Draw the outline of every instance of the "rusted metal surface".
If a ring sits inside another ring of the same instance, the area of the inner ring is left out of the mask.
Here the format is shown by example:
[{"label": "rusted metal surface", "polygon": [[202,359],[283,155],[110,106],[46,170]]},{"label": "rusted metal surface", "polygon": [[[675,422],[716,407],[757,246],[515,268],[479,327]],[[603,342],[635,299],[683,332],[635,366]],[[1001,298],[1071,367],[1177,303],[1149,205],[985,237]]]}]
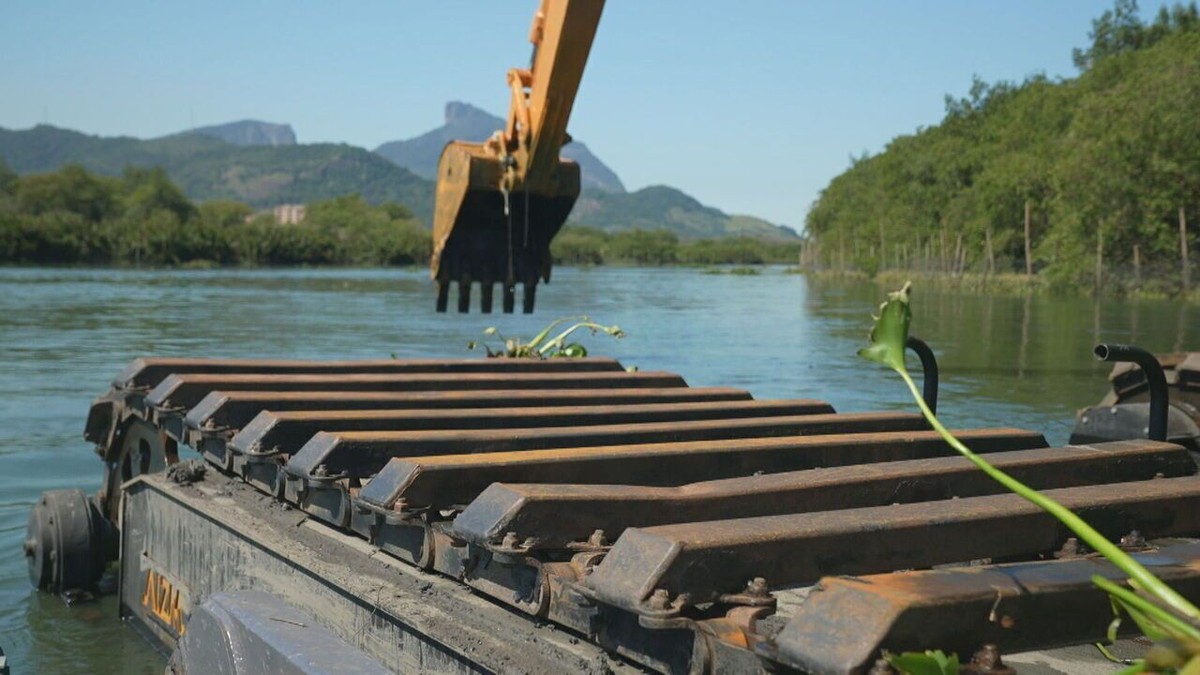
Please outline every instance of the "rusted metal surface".
[{"label": "rusted metal surface", "polygon": [[565,428],[528,428],[485,430],[436,430],[413,432],[359,432],[319,433],[293,456],[287,467],[289,473],[298,476],[309,474],[319,465],[325,465],[330,473],[348,472],[361,477],[375,474],[392,457],[446,454],[465,454],[587,447],[603,444],[639,444],[680,441],[705,441],[743,438],[922,430],[928,427],[922,416],[903,413],[854,413],[837,415],[806,415],[763,418],[581,426]]},{"label": "rusted metal surface", "polygon": [[[866,507],[998,494],[1006,490],[963,457],[948,457],[759,475],[692,484],[676,488],[612,485],[530,484],[491,484],[455,521],[455,532],[467,540],[485,544],[498,542],[505,533],[515,532],[519,538],[534,537],[539,548],[564,548],[598,530],[615,539],[625,528]],[[1149,442],[1119,442],[1088,447],[1066,447],[996,453],[989,456],[990,463],[1037,490],[1154,478],[1156,474],[1171,477],[1195,474],[1195,466],[1187,451],[1175,445]]]},{"label": "rusted metal surface", "polygon": [[[865,574],[992,558],[1034,556],[1055,550],[1067,539],[1065,528],[1056,519],[1016,495],[1007,494],[924,503],[627,529],[586,583],[604,602],[636,610],[649,610],[648,600],[656,589],[664,589],[674,598],[686,593],[689,603],[703,603],[738,590],[748,577],[762,576],[782,585],[814,582],[824,575]],[[1074,511],[1114,540],[1136,528],[1149,538],[1200,533],[1200,476],[1123,483],[1119,489],[1104,485],[1048,490],[1043,493]]]},{"label": "rusted metal surface", "polygon": [[810,415],[689,422],[677,422],[486,430],[435,430],[411,432],[320,432],[304,445],[283,467],[285,497],[321,518],[340,524],[349,523],[349,500],[347,492],[357,482],[376,474],[393,458],[426,454],[456,454],[584,447],[598,443],[647,443],[689,440],[701,441],[753,437],[816,434],[834,431],[863,433],[925,428],[926,424],[921,416],[899,413],[866,413],[839,415]]},{"label": "rusted metal surface", "polygon": [[646,387],[658,388],[687,386],[679,375],[657,372],[619,372],[481,373],[425,374],[281,375],[234,374],[230,375],[190,374],[168,376],[145,397],[148,406],[165,410],[185,410],[193,407],[210,392],[219,391],[433,391],[571,389],[629,388]]},{"label": "rusted metal surface", "polygon": [[[360,499],[391,510],[399,498],[416,508],[441,508],[469,502],[492,483],[548,483],[671,486],[730,477],[877,462],[945,456],[956,453],[932,430],[849,434],[826,434],[813,436],[625,445],[459,455],[426,456],[392,460],[360,493]],[[1014,429],[984,429],[955,432],[980,453],[1008,450],[1046,447],[1043,435]]]},{"label": "rusted metal surface", "polygon": [[549,408],[561,406],[615,406],[752,400],[750,394],[744,390],[726,387],[670,387],[658,388],[574,390],[570,389],[425,392],[359,392],[298,391],[288,392],[214,391],[209,394],[187,413],[185,424],[189,429],[241,429],[263,410],[279,411],[388,410],[429,410],[471,408],[503,408],[528,407]]},{"label": "rusted metal surface", "polygon": [[[1094,575],[1122,582],[1126,576],[1100,557],[886,574],[861,577],[824,578],[774,640],[759,647],[760,653],[806,672],[828,675],[866,671],[883,650],[899,651],[936,649],[968,655],[986,644],[994,644],[1007,653],[1090,642],[1105,634],[1112,615],[1110,600],[1090,581]],[[1182,544],[1135,556],[1140,562],[1186,597],[1200,597],[1200,544]],[[1125,621],[1126,632],[1137,628],[1131,621]]]},{"label": "rusted metal surface", "polygon": [[774,417],[833,413],[833,409],[828,403],[812,400],[777,400],[605,406],[563,406],[547,408],[519,408],[424,410],[266,411],[259,414],[228,443],[235,451],[247,454],[279,453],[290,456],[318,432],[367,431],[480,430],[495,429],[615,425],[642,423]]},{"label": "rusted metal surface", "polygon": [[136,358],[113,381],[113,387],[120,389],[139,389],[148,391],[171,374],[205,373],[214,375],[225,374],[318,374],[333,375],[370,374],[496,372],[508,373],[529,372],[576,372],[623,371],[623,366],[614,359],[594,357],[579,359],[393,359],[334,361],[249,359]]}]

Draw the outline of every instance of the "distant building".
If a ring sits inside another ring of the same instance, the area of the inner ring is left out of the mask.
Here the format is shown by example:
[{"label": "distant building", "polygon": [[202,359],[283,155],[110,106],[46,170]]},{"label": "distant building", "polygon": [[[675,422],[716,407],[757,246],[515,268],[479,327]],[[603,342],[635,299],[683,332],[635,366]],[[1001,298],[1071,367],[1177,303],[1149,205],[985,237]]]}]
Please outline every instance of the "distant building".
[{"label": "distant building", "polygon": [[296,224],[304,220],[306,213],[306,206],[302,204],[285,204],[274,207],[272,211],[277,223],[282,224]]}]

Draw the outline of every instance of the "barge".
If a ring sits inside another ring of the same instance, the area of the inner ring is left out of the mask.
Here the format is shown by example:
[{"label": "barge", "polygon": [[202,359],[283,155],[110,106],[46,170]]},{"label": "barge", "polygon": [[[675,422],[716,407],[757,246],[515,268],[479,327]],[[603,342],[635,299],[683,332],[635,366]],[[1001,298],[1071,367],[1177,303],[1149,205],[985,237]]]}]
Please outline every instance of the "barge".
[{"label": "barge", "polygon": [[[958,652],[975,672],[1093,672],[1106,666],[1093,648],[1059,649],[1101,639],[1112,617],[1107,596],[1091,585],[1092,574],[1121,579],[1119,571],[1084,550],[1056,520],[1003,490],[946,445],[919,415],[894,412],[838,412],[821,400],[758,400],[736,387],[691,387],[676,373],[630,372],[611,359],[392,360],[331,362],[144,358],[132,362],[92,406],[84,432],[103,462],[105,476],[95,497],[78,490],[49,492],[31,514],[26,553],[34,585],[74,599],[97,593],[102,575],[115,559],[121,615],[161,645],[174,672],[691,672],[883,673],[883,653],[930,649]],[[1200,478],[1187,446],[1143,438],[1051,447],[1040,433],[1006,427],[958,430],[959,437],[998,466],[1076,511],[1190,598],[1200,597]],[[1181,388],[1200,391],[1200,378],[1177,376]]]}]

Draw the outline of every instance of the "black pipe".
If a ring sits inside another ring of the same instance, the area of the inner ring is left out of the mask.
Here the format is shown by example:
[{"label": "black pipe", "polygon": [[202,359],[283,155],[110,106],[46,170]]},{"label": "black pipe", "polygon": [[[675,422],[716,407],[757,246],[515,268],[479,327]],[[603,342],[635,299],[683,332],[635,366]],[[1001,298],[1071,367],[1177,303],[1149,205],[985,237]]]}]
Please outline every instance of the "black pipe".
[{"label": "black pipe", "polygon": [[1139,366],[1145,375],[1149,386],[1150,396],[1149,427],[1148,434],[1149,440],[1166,441],[1167,431],[1169,393],[1164,372],[1157,358],[1150,352],[1135,346],[1119,344],[1102,344],[1097,344],[1093,351],[1097,359],[1107,362],[1130,362]]},{"label": "black pipe", "polygon": [[906,342],[906,347],[916,353],[920,360],[923,372],[923,398],[930,411],[936,414],[939,382],[939,370],[935,356],[928,344],[919,338],[910,335]]}]

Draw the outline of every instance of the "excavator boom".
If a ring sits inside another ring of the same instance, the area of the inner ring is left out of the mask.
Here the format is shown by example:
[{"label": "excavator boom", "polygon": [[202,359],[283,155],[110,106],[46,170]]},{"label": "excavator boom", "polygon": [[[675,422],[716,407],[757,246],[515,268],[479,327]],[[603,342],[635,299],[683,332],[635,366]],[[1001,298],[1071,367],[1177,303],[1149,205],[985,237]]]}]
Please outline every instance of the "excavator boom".
[{"label": "excavator boom", "polygon": [[549,281],[551,268],[550,242],[561,228],[581,191],[579,165],[560,158],[561,147],[570,140],[566,127],[604,4],[603,0],[542,0],[529,33],[534,48],[530,69],[512,69],[507,73],[511,99],[505,126],[482,144],[453,140],[443,149],[438,168],[431,274],[437,285],[437,311],[446,312],[451,282],[458,281],[458,311],[468,312],[472,283],[479,282],[481,293],[480,308],[485,313],[491,312],[494,283],[502,282],[504,312],[513,312],[517,282],[524,283],[523,312],[532,313],[538,280]]}]

